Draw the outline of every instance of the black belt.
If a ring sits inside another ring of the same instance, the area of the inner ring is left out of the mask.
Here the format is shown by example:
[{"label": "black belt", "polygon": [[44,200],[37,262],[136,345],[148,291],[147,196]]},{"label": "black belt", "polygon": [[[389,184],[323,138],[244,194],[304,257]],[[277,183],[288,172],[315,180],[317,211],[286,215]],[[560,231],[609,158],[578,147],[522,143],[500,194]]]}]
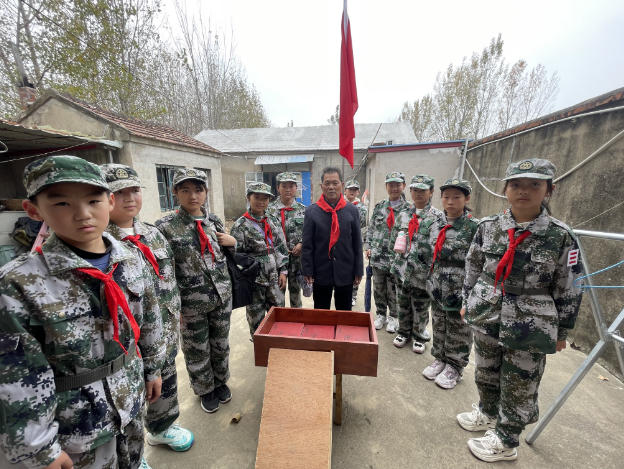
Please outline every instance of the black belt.
[{"label": "black belt", "polygon": [[124,367],[135,357],[136,353],[134,343],[132,343],[127,355],[123,354],[115,359],[94,369],[74,375],[55,377],[56,392],[62,392],[67,390],[76,389],[93,383],[101,380],[115,373]]},{"label": "black belt", "polygon": [[465,268],[465,261],[455,261],[439,260],[436,262],[439,262],[442,267],[454,267]]},{"label": "black belt", "polygon": [[265,250],[258,252],[252,253],[248,253],[250,256],[255,257],[265,256],[271,254],[275,253],[274,249],[270,249],[272,250]]},{"label": "black belt", "polygon": [[[516,295],[550,295],[550,288],[524,288],[519,286],[509,285],[505,283],[504,287],[505,293],[510,293]],[[480,279],[484,282],[492,286],[496,285],[495,284],[495,280],[485,275],[481,275]]]}]

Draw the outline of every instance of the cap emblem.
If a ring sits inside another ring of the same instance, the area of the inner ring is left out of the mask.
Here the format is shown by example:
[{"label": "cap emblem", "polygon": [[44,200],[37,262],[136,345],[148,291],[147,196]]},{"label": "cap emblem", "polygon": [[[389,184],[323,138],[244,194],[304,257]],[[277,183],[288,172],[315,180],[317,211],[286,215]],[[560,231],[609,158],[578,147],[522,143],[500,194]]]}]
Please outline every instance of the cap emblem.
[{"label": "cap emblem", "polygon": [[197,176],[197,173],[193,170],[188,170],[187,172],[187,176]]},{"label": "cap emblem", "polygon": [[129,178],[129,174],[128,173],[125,169],[120,168],[115,171],[115,175],[117,179],[127,179]]},{"label": "cap emblem", "polygon": [[529,170],[533,168],[534,167],[533,163],[529,161],[524,161],[526,162],[523,162],[517,167],[521,170]]},{"label": "cap emblem", "polygon": [[425,181],[424,180],[422,177],[419,177],[417,180],[417,182],[421,183]]},{"label": "cap emblem", "polygon": [[456,179],[452,181],[452,184],[455,185],[460,184],[460,180]]}]

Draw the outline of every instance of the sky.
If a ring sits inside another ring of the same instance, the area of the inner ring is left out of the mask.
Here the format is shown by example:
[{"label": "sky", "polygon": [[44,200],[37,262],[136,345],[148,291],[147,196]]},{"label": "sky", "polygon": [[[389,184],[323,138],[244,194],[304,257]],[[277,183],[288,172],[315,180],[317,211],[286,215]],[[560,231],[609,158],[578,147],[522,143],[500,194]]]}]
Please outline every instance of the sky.
[{"label": "sky", "polygon": [[[482,49],[501,32],[504,43],[504,56],[509,64],[523,58],[532,67],[541,63],[551,73],[556,71],[560,77],[560,91],[551,111],[557,110],[624,86],[624,61],[622,57],[624,30],[621,20],[624,14],[624,0],[526,0],[522,2],[437,0],[428,2],[408,0],[351,0],[348,5],[351,26],[359,105],[355,118],[356,123],[387,122],[396,118],[406,100],[413,101],[432,91],[437,73]],[[342,0],[202,0],[200,6],[188,0],[189,11],[199,8],[212,23],[233,32],[237,54],[246,68],[249,81],[255,85],[271,120],[276,127],[284,127],[292,120],[295,126],[325,125],[339,101],[339,88]]]}]

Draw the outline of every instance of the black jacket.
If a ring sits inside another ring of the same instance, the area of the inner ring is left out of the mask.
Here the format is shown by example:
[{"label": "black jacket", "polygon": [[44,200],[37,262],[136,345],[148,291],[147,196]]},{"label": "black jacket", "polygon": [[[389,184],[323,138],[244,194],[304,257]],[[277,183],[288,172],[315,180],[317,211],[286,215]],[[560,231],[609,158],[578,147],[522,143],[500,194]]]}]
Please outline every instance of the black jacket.
[{"label": "black jacket", "polygon": [[363,255],[359,212],[355,205],[348,203],[345,207],[337,211],[340,233],[338,240],[332,249],[331,258],[329,256],[329,244],[332,218],[332,214],[324,211],[316,204],[308,206],[305,211],[302,245],[302,257],[303,275],[313,277],[316,284],[327,286],[344,286],[353,283],[356,276],[363,277]]}]

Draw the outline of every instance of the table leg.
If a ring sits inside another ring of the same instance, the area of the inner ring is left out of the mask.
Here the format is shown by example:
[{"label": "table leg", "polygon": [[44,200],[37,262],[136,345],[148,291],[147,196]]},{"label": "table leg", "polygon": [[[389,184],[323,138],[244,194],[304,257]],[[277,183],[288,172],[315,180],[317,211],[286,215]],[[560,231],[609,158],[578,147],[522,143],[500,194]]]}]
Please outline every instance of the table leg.
[{"label": "table leg", "polygon": [[340,426],[342,423],[342,374],[336,374],[336,381],[335,402],[335,406],[333,423]]}]

